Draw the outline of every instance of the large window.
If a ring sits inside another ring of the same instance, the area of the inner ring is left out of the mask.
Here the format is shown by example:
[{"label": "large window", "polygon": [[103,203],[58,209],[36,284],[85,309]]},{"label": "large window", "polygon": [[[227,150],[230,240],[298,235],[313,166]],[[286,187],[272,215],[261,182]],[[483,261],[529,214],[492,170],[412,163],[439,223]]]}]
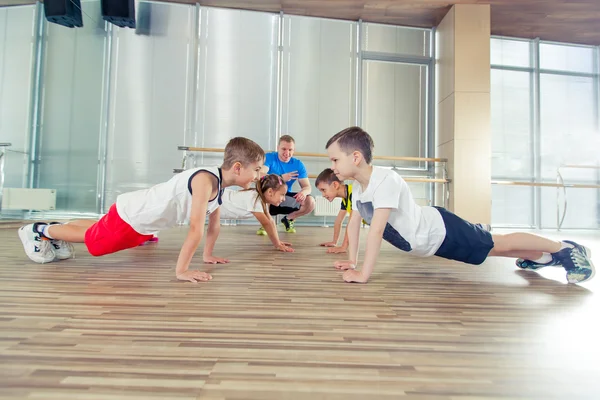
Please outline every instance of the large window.
[{"label": "large window", "polygon": [[[492,180],[540,183],[555,183],[559,169],[566,183],[579,184],[599,184],[599,169],[563,168],[566,165],[600,165],[600,158],[596,150],[600,147],[598,91],[598,48],[515,39],[493,38],[491,44],[492,82],[491,87],[492,109]],[[493,190],[493,224],[498,225],[511,225],[550,228],[557,228],[557,213],[562,216],[564,203],[563,190],[549,187],[504,185],[494,185]],[[566,190],[567,209],[562,228],[599,228],[599,190],[571,188]]]},{"label": "large window", "polygon": [[[102,20],[99,0],[86,0],[82,2],[84,27],[71,29],[45,21],[42,5],[0,10],[0,23],[8,24],[10,35],[0,31],[0,55],[12,54],[0,67],[0,129],[22,152],[9,154],[7,185],[13,187],[53,188],[57,190],[57,211],[63,218],[75,213],[104,213],[120,193],[151,186],[172,177],[173,169],[182,167],[182,154],[177,145],[222,148],[231,137],[244,136],[257,141],[266,151],[275,150],[278,136],[288,133],[297,139],[297,151],[323,153],[326,140],[341,129],[359,124],[373,134],[378,154],[390,156],[431,156],[431,110],[432,30],[348,21],[145,1],[136,2],[137,24],[135,29],[117,27]],[[186,160],[185,167],[220,164],[223,153],[196,153]],[[389,162],[381,163],[419,176],[428,174],[427,166]],[[324,158],[305,157],[308,173],[314,176],[330,165]],[[417,197],[426,205],[433,197],[429,185],[415,184]]]}]

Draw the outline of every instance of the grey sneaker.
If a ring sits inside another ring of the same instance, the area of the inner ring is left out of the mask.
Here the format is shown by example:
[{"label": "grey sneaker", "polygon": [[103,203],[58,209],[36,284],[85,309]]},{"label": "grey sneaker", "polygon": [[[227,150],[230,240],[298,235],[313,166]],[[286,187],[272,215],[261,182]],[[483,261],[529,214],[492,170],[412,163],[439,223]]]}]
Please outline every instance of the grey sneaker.
[{"label": "grey sneaker", "polygon": [[41,223],[34,223],[19,228],[18,233],[19,237],[21,240],[26,254],[31,260],[37,263],[45,263],[52,262],[55,258],[55,253],[52,245],[50,241],[42,237],[37,231],[37,227]]},{"label": "grey sneaker", "polygon": [[556,253],[553,254],[560,262],[566,271],[566,275],[568,283],[581,283],[592,279],[595,273],[595,268],[591,260],[591,251],[587,248],[572,241],[565,241],[564,242],[573,245],[573,248],[565,248]]}]

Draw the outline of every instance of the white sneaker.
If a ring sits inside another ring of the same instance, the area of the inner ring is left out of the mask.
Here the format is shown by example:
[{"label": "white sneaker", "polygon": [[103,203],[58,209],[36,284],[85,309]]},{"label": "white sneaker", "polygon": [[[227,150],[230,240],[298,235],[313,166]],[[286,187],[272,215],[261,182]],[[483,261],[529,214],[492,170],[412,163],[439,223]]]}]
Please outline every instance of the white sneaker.
[{"label": "white sneaker", "polygon": [[[74,258],[74,248],[72,244],[63,240],[55,239],[49,239],[54,249],[55,256],[55,260],[63,260],[71,258]],[[60,225],[60,222],[50,222],[50,225]]]},{"label": "white sneaker", "polygon": [[33,261],[39,263],[45,263],[52,262],[55,258],[55,253],[52,245],[50,241],[43,238],[36,230],[37,223],[23,226],[18,231],[19,238],[21,239],[26,255]]}]

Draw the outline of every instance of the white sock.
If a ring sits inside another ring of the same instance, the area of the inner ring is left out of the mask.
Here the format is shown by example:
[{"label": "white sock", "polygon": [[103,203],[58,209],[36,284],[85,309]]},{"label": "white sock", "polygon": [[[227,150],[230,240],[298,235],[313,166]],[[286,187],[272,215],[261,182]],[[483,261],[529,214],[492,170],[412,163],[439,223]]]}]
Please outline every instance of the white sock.
[{"label": "white sock", "polygon": [[561,248],[560,250],[567,248],[574,248],[574,246],[572,244],[561,241]]},{"label": "white sock", "polygon": [[541,258],[534,260],[530,260],[532,261],[539,264],[545,264],[550,262],[551,260],[552,262],[552,255],[549,253],[543,252],[543,254]]},{"label": "white sock", "polygon": [[49,233],[49,229],[51,225],[44,225],[44,227],[42,229],[42,233],[45,237],[49,239],[53,239],[53,238]]}]

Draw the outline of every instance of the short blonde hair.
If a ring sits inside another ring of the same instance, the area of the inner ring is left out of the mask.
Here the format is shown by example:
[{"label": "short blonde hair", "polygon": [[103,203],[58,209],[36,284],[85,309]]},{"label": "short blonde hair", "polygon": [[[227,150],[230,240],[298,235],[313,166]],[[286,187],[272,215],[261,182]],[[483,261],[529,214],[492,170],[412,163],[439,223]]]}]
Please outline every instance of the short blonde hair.
[{"label": "short blonde hair", "polygon": [[295,141],[294,138],[290,135],[284,135],[282,136],[281,136],[278,143],[280,144],[283,141],[290,143],[294,143],[295,145]]},{"label": "short blonde hair", "polygon": [[224,156],[222,167],[224,169],[230,169],[236,162],[240,162],[245,167],[255,162],[263,161],[265,157],[264,150],[255,142],[247,138],[241,137],[235,137],[230,140],[225,147]]}]

